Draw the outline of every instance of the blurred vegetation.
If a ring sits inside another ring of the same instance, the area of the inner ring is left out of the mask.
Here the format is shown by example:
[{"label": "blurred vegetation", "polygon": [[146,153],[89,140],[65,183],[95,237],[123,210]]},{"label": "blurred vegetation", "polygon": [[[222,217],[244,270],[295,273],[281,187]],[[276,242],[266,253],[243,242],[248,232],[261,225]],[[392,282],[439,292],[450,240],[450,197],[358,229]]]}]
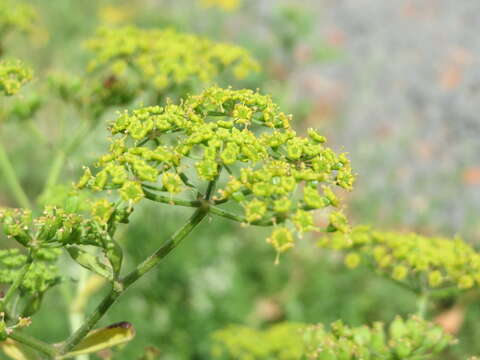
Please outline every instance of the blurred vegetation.
[{"label": "blurred vegetation", "polygon": [[[293,114],[297,129],[320,128],[342,148],[341,144],[353,153],[353,168],[361,175],[356,193],[348,198],[350,215],[360,223],[369,222],[382,228],[405,229],[449,237],[461,233],[474,247],[478,228],[476,221],[479,176],[477,164],[465,160],[457,167],[437,168],[434,172],[448,188],[428,189],[431,177],[420,170],[422,163],[414,161],[411,169],[404,164],[419,154],[422,159],[431,158],[433,138],[426,144],[409,142],[411,121],[393,138],[391,134],[399,124],[369,123],[347,121],[351,111],[368,101],[369,89],[342,103],[342,89],[347,86],[329,82],[334,64],[354,64],[360,67],[358,84],[373,71],[350,53],[342,32],[318,30],[324,14],[309,1],[171,0],[156,1],[140,0],[56,1],[24,0],[25,8],[16,1],[1,1],[0,13],[16,9],[7,17],[23,31],[12,33],[6,25],[1,31],[1,56],[19,59],[33,69],[34,77],[19,99],[1,99],[0,139],[6,146],[30,201],[39,204],[63,202],[73,181],[80,177],[81,165],[92,163],[107,146],[106,124],[114,118],[116,110],[149,103],[154,96],[134,96],[110,102],[107,112],[84,115],[84,105],[71,99],[98,100],[81,85],[94,54],[88,50],[86,41],[95,37],[100,26],[167,29],[245,47],[259,60],[261,71],[239,79],[227,71],[213,77],[213,82],[238,88],[261,88],[263,93],[271,93],[282,109]],[[242,229],[227,220],[201,224],[193,241],[187,241],[155,271],[127,292],[102,321],[102,326],[128,319],[136,328],[135,342],[115,350],[114,359],[211,359],[212,333],[233,324],[243,324],[258,330],[283,321],[327,324],[340,319],[353,327],[378,321],[391,322],[397,314],[404,316],[417,311],[417,299],[413,293],[362,266],[352,271],[344,271],[344,255],[313,246],[311,239],[302,239],[289,256],[282,257],[280,265],[274,266],[275,254],[262,240],[268,237],[263,229]],[[144,204],[132,216],[131,224],[119,239],[128,252],[127,265],[136,264],[159,246],[154,240],[172,234],[187,217],[188,211]],[[430,315],[460,339],[443,359],[460,359],[480,353],[477,292],[473,290],[465,294],[442,298],[429,309]],[[58,342],[69,329],[64,291],[57,285],[43,300],[56,308],[43,307],[28,330],[46,341]],[[47,193],[44,188],[45,169],[50,169],[59,149],[72,149],[65,161],[65,168]],[[6,179],[0,175],[0,205],[16,206],[15,197],[6,191]],[[75,266],[63,274],[63,281],[73,288],[80,280],[80,266]],[[454,201],[465,202],[464,211],[452,205],[453,216],[446,210],[455,196],[459,178],[465,187]],[[102,290],[95,290],[84,310],[89,312],[102,298]],[[378,171],[383,165],[399,163],[403,162],[386,174]],[[82,141],[71,146],[70,133],[79,133]],[[81,138],[84,125],[93,130],[88,138]],[[435,193],[426,201],[420,188]],[[174,88],[160,98],[177,96]],[[408,175],[419,171],[420,182]],[[97,85],[109,78],[99,74]],[[444,87],[453,87],[452,81],[443,80]],[[388,113],[383,112],[384,122],[391,121]],[[187,92],[200,87],[198,83],[187,88]],[[406,157],[396,154],[410,148]],[[305,70],[321,69],[319,74]]]}]

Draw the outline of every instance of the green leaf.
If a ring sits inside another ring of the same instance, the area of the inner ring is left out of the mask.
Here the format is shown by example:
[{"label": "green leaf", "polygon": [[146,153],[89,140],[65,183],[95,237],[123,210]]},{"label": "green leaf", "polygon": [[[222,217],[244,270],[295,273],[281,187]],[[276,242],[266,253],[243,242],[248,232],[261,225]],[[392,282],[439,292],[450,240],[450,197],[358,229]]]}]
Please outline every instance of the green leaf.
[{"label": "green leaf", "polygon": [[135,335],[135,331],[131,323],[125,322],[119,322],[121,323],[116,323],[104,328],[93,330],[70,352],[63,356],[62,358],[69,358],[84,354],[89,354],[126,343],[132,340]]},{"label": "green leaf", "polygon": [[98,274],[99,275],[108,279],[109,280],[113,280],[113,271],[111,267],[101,262],[99,258],[87,252],[76,246],[71,246],[66,249],[70,255],[78,264],[87,269]]}]

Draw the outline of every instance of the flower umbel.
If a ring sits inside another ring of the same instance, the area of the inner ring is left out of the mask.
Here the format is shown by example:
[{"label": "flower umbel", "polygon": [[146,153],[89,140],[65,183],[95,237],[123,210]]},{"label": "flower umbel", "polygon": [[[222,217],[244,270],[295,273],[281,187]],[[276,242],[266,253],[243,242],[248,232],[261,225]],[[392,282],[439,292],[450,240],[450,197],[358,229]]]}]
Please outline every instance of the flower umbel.
[{"label": "flower umbel", "polygon": [[345,261],[348,267],[354,267],[351,259],[355,254],[356,261],[372,265],[376,270],[397,281],[403,282],[415,290],[422,291],[418,287],[418,283],[424,284],[432,290],[450,288],[464,290],[480,285],[480,254],[460,238],[450,239],[438,237],[427,237],[412,233],[383,232],[374,230],[366,226],[357,226],[347,235],[339,233],[320,239],[320,247],[349,251]]},{"label": "flower umbel", "polygon": [[[282,225],[274,229],[269,241],[280,253],[292,247],[295,229],[300,233],[317,230],[312,215],[313,210],[339,206],[339,202],[331,188],[338,187],[348,190],[352,188],[353,178],[349,161],[344,154],[337,154],[323,144],[325,139],[312,129],[307,137],[298,136],[291,126],[291,118],[279,110],[278,106],[269,97],[250,90],[236,90],[211,87],[199,95],[187,97],[181,104],[168,103],[165,107],[153,106],[122,113],[110,126],[110,132],[114,135],[109,152],[98,160],[95,170],[87,169],[78,185],[96,190],[118,189],[124,200],[138,202],[144,197],[154,201],[171,202],[173,193],[191,198],[187,206],[195,206],[196,197],[205,190],[208,183],[215,182],[216,188],[211,197],[212,212],[244,223],[256,225]],[[331,213],[331,223],[327,231],[349,232],[349,228],[345,218],[340,211]],[[225,209],[220,209],[219,205],[231,201],[238,213],[226,215]],[[186,200],[180,200],[176,204],[185,204]]]}]

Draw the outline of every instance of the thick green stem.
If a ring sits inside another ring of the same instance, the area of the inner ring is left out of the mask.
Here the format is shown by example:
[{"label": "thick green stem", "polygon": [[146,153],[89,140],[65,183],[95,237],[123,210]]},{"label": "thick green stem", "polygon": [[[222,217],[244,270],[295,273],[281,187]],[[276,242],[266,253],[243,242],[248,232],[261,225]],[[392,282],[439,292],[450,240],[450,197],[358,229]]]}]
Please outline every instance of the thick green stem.
[{"label": "thick green stem", "polygon": [[74,348],[90,331],[103,316],[107,311],[115,302],[120,295],[121,295],[123,291],[122,289],[117,289],[114,285],[109,293],[98,306],[89,316],[85,321],[82,326],[75,331],[65,342],[59,352],[60,355],[64,355]]},{"label": "thick green stem", "polygon": [[159,264],[161,260],[180,244],[180,243],[202,220],[208,213],[208,205],[198,207],[185,225],[169,238],[159,249],[140,264],[120,282],[116,282],[109,293],[95,310],[86,320],[80,328],[75,331],[65,342],[60,351],[61,355],[65,354],[72,350],[89,332],[96,324],[124,291],[154,267]]},{"label": "thick green stem", "polygon": [[43,342],[22,332],[18,331],[15,331],[8,335],[8,337],[37,351],[45,355],[50,359],[54,359],[57,353],[56,348],[53,346]]},{"label": "thick green stem", "polygon": [[24,208],[31,209],[31,205],[29,200],[24,191],[17,177],[13,167],[10,161],[6,151],[2,144],[0,142],[0,168],[2,176],[5,180],[12,194],[19,205]]},{"label": "thick green stem", "polygon": [[154,267],[167,255],[175,248],[179,245],[182,240],[199,224],[208,213],[208,207],[204,206],[198,208],[184,226],[181,228],[166,241],[164,243],[159,249],[139,265],[122,280],[125,289],[135,282],[146,273]]}]

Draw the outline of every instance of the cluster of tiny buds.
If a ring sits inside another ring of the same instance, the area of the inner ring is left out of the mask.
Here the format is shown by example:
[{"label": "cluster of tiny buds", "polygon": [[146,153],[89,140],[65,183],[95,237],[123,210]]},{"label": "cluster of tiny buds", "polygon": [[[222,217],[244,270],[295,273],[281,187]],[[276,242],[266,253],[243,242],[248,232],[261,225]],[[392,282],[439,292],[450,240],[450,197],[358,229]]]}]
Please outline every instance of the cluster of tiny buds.
[{"label": "cluster of tiny buds", "polygon": [[[31,261],[28,272],[24,276],[19,289],[25,292],[38,294],[46,291],[60,281],[56,262],[64,247],[81,266],[85,265],[77,255],[81,255],[84,259],[87,255],[78,246],[87,245],[97,247],[104,251],[109,261],[114,262],[116,256],[112,252],[113,244],[109,234],[111,222],[125,222],[129,214],[128,209],[117,208],[105,199],[92,202],[89,208],[90,214],[82,215],[69,209],[47,206],[43,214],[33,220],[29,210],[0,208],[0,223],[3,223],[3,233],[9,238],[15,240],[26,248],[29,255],[24,254],[17,248],[0,250],[0,282],[8,284],[14,283],[29,260]],[[71,253],[73,247],[75,252]],[[108,278],[112,274],[107,274]]]},{"label": "cluster of tiny buds", "polygon": [[[158,199],[157,193],[164,193],[171,198],[175,195],[194,196],[194,200],[207,184],[216,182],[216,190],[212,197],[216,203],[233,202],[243,214],[241,222],[252,224],[277,225],[268,240],[279,253],[293,246],[293,232],[302,233],[319,230],[314,221],[313,210],[339,207],[339,201],[332,188],[336,186],[350,191],[354,180],[349,161],[345,154],[338,154],[324,145],[326,139],[315,130],[309,129],[307,137],[299,137],[291,127],[291,117],[281,112],[271,98],[251,90],[236,90],[211,87],[203,91],[200,95],[188,97],[178,105],[170,103],[164,107],[154,106],[123,113],[111,124],[110,129],[113,137],[109,152],[98,160],[95,171],[88,167],[78,183],[79,188],[87,187],[96,191],[116,189],[124,201],[138,202],[144,198],[152,200]],[[338,210],[331,213],[328,230],[348,232],[348,225],[344,215]]]}]

